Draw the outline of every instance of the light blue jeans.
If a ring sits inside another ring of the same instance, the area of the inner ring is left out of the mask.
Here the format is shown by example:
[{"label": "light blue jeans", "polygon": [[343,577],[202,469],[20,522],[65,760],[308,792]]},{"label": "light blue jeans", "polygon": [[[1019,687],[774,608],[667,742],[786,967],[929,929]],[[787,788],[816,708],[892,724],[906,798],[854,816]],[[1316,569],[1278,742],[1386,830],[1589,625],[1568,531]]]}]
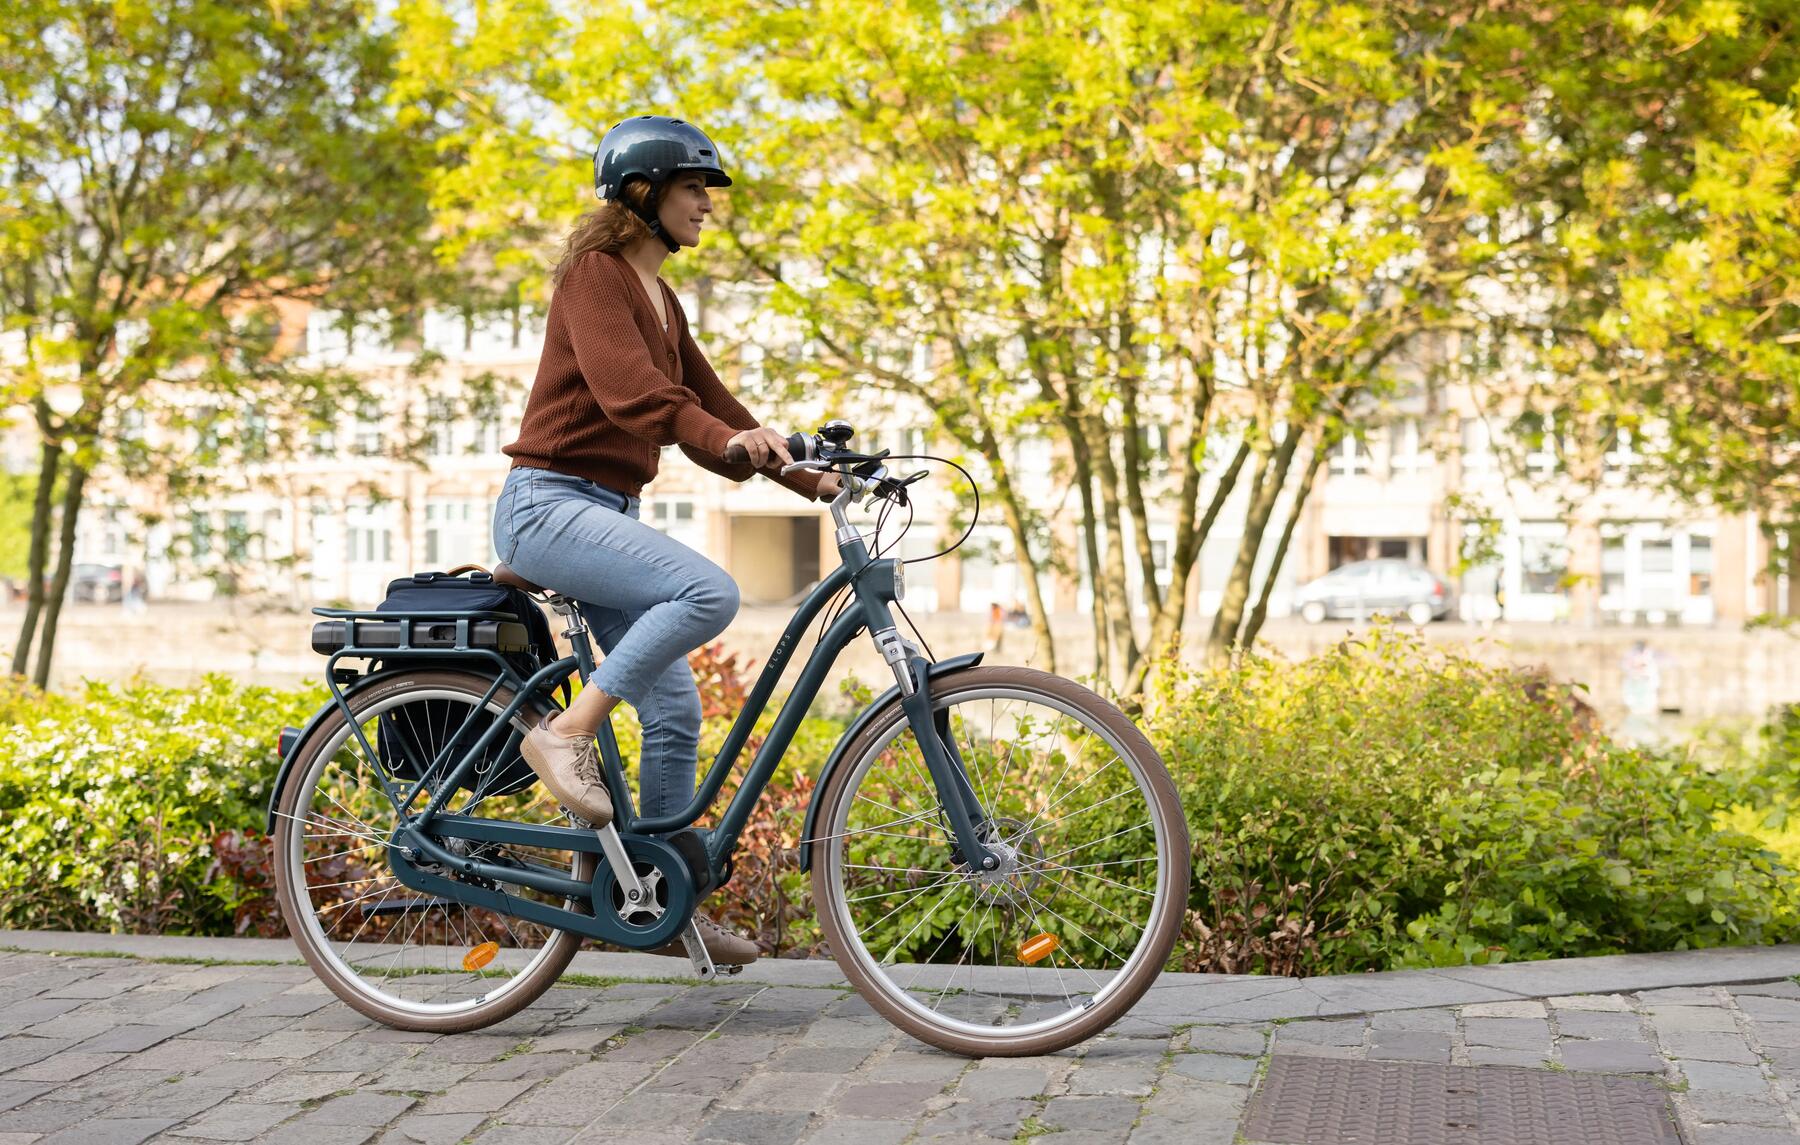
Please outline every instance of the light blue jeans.
[{"label": "light blue jeans", "polygon": [[586,479],[543,469],[520,467],[511,469],[494,510],[493,539],[499,558],[525,578],[577,599],[584,620],[604,653],[590,683],[634,706],[643,730],[639,772],[640,814],[655,817],[681,811],[693,797],[702,709],[686,654],[722,634],[739,609],[739,590],[728,573],[700,554],[639,521],[640,501]]}]

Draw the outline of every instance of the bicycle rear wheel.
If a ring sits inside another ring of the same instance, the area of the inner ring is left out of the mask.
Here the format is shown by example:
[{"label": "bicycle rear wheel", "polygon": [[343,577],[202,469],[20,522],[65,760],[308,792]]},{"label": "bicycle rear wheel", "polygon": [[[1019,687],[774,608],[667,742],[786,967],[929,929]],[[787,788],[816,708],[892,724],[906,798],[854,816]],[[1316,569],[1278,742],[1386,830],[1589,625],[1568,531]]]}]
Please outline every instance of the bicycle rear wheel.
[{"label": "bicycle rear wheel", "polygon": [[[493,1024],[521,1010],[557,980],[581,944],[580,936],[414,891],[393,876],[385,844],[399,821],[380,779],[398,769],[419,775],[423,763],[443,755],[439,772],[456,761],[445,750],[492,683],[483,676],[449,669],[397,672],[391,682],[356,693],[347,701],[375,758],[364,748],[340,710],[333,710],[299,748],[276,804],[275,867],[278,900],[290,932],[310,966],[339,998],[369,1017],[401,1029],[455,1033]],[[446,811],[531,823],[568,823],[560,806],[536,782],[517,787],[519,739],[540,715],[528,708],[513,718],[510,735],[485,754],[474,784],[451,795]],[[596,860],[589,854],[447,840],[446,846],[498,864],[530,862],[591,880]],[[512,696],[501,688],[486,703],[487,712],[498,716]],[[507,892],[563,906],[551,896],[507,884]],[[435,784],[429,782],[412,806],[424,807]]]},{"label": "bicycle rear wheel", "polygon": [[1189,840],[1177,793],[1157,752],[1123,713],[1083,686],[1033,669],[974,667],[932,681],[938,727],[953,740],[988,817],[978,828],[1003,865],[995,872],[977,872],[961,860],[913,732],[897,703],[875,716],[822,788],[817,834],[811,843],[812,883],[823,930],[847,976],[877,1011],[920,1040],[960,1054],[1008,1056],[1050,1053],[1099,1033],[1131,1008],[1165,966],[1184,915],[1189,879]]}]

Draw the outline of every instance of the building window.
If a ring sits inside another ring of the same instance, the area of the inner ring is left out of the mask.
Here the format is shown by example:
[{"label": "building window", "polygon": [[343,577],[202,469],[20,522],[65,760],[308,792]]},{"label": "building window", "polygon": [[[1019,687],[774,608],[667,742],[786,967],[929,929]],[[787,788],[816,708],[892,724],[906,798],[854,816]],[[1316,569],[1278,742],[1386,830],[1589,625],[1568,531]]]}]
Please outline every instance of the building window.
[{"label": "building window", "polygon": [[390,530],[383,528],[352,527],[348,529],[347,537],[348,559],[353,564],[385,563],[392,560],[392,535]]},{"label": "building window", "polygon": [[488,501],[473,499],[433,499],[425,503],[425,560],[428,565],[450,565],[470,562],[483,563],[491,554]]},{"label": "building window", "polygon": [[456,403],[451,397],[433,395],[427,399],[427,454],[433,457],[445,457],[454,453],[454,429],[456,413]]},{"label": "building window", "polygon": [[1555,522],[1527,522],[1522,525],[1520,540],[1521,592],[1528,594],[1559,595],[1564,592],[1568,556],[1565,525]]},{"label": "building window", "polygon": [[1493,471],[1495,464],[1490,427],[1483,417],[1461,418],[1460,431],[1463,470],[1470,473],[1487,473]]},{"label": "building window", "polygon": [[201,511],[193,511],[189,518],[189,538],[191,555],[197,559],[212,552],[212,528],[209,515]]},{"label": "building window", "polygon": [[697,524],[695,502],[684,499],[658,499],[649,506],[651,524],[660,531],[694,548],[702,547]]},{"label": "building window", "polygon": [[1329,471],[1333,476],[1346,477],[1366,475],[1370,469],[1370,460],[1366,445],[1355,434],[1349,434],[1333,446],[1329,454]]},{"label": "building window", "polygon": [[243,452],[246,459],[252,461],[265,461],[269,458],[268,437],[268,419],[262,405],[255,403],[251,403],[246,406],[244,413],[243,440]]},{"label": "building window", "polygon": [[1602,596],[1610,597],[1623,595],[1626,588],[1627,547],[1624,533],[1609,530],[1602,543],[1601,588]]},{"label": "building window", "polygon": [[1422,425],[1419,418],[1406,418],[1393,424],[1390,430],[1390,443],[1389,466],[1392,473],[1399,476],[1410,476],[1430,470],[1434,460],[1430,452],[1424,448]]},{"label": "building window", "polygon": [[1608,475],[1618,475],[1622,477],[1629,474],[1633,466],[1642,460],[1641,456],[1635,452],[1632,431],[1622,427],[1615,430],[1610,436],[1607,448],[1603,455],[1604,472]]},{"label": "building window", "polygon": [[1557,471],[1560,464],[1560,441],[1554,419],[1548,415],[1529,414],[1522,418],[1520,428],[1527,447],[1524,462],[1527,473],[1532,477],[1541,480],[1551,478]]},{"label": "building window", "polygon": [[1712,588],[1713,567],[1713,555],[1712,538],[1705,536],[1689,536],[1689,595],[1693,597],[1710,597]]},{"label": "building window", "polygon": [[364,399],[358,406],[352,433],[353,453],[367,457],[380,455],[382,448],[381,410],[378,403],[371,399]]},{"label": "building window", "polygon": [[244,562],[248,556],[249,531],[246,513],[239,511],[230,511],[224,514],[224,531],[225,555],[228,560],[234,562]]}]

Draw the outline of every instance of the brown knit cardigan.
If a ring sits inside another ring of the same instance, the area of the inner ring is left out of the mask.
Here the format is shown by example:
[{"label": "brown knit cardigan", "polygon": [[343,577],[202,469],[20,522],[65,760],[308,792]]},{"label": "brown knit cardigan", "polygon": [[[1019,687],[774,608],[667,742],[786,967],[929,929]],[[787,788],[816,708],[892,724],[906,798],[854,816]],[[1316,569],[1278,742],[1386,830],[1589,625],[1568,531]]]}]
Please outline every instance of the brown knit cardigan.
[{"label": "brown knit cardigan", "polygon": [[[727,441],[738,432],[760,424],[725,388],[690,334],[686,316],[670,288],[658,281],[672,325],[665,332],[639,276],[620,254],[589,252],[577,256],[552,296],[541,359],[517,440],[502,448],[516,467],[541,468],[583,477],[634,497],[657,475],[661,447],[675,445],[700,466],[741,483],[758,471],[749,464],[728,464],[721,458]],[[779,475],[777,461],[763,472],[807,498],[817,498],[817,474]]]}]

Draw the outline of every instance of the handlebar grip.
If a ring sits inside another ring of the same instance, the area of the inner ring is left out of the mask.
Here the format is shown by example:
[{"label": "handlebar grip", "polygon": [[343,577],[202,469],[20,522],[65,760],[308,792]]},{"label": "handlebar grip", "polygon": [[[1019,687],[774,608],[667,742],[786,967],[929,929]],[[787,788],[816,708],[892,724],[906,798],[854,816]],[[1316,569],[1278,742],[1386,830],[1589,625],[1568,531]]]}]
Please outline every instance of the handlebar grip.
[{"label": "handlebar grip", "polygon": [[[788,436],[786,444],[793,461],[810,460],[815,458],[815,452],[812,446],[813,440],[808,434],[795,433]],[[750,460],[749,453],[740,445],[727,445],[722,455],[725,462],[733,464],[747,464]]]}]

